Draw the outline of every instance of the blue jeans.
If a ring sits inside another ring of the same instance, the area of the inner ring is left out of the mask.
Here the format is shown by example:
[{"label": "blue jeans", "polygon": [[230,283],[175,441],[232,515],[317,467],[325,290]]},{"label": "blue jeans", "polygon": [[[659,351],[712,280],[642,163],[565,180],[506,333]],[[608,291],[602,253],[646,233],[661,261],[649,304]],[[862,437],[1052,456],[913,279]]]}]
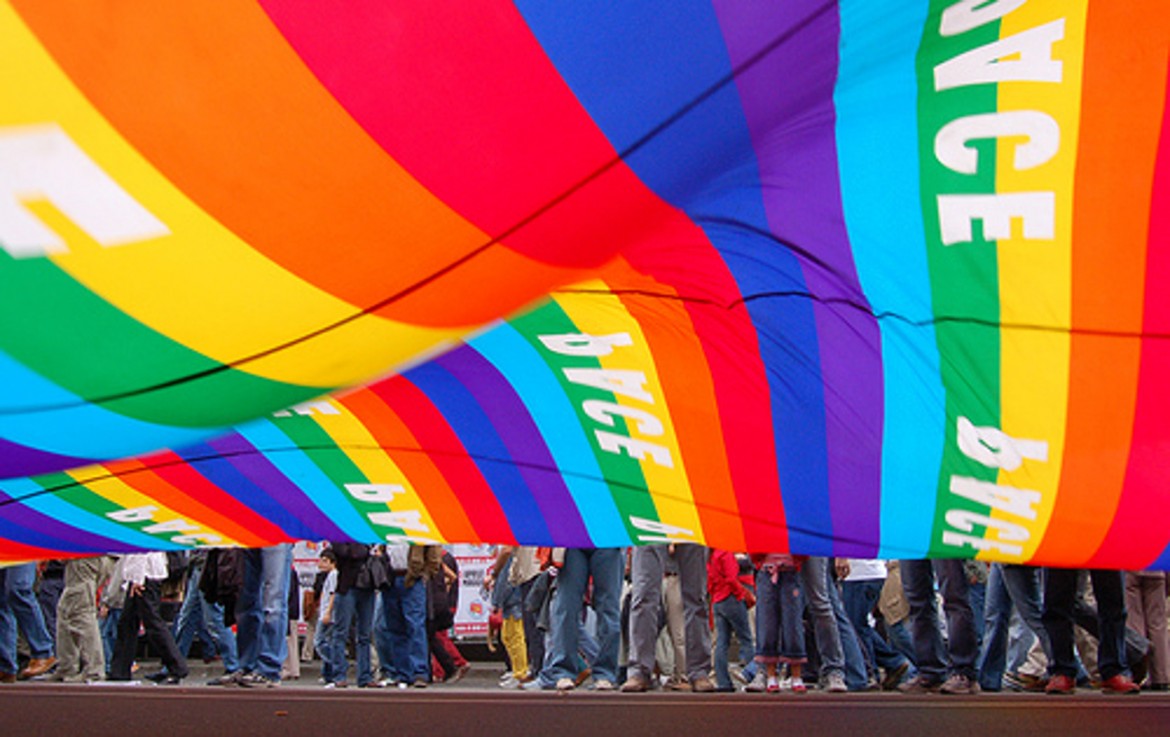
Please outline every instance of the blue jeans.
[{"label": "blue jeans", "polygon": [[728,657],[732,632],[738,639],[741,656],[754,652],[754,645],[747,610],[744,602],[732,596],[715,603],[713,607],[717,636],[714,652],[714,666],[717,686],[721,690],[732,690],[733,686],[729,672]]},{"label": "blue jeans", "polygon": [[358,686],[365,686],[372,680],[370,648],[375,596],[375,590],[350,588],[344,593],[335,594],[333,606],[332,635],[329,646],[330,672],[332,682],[342,682],[346,680],[348,669],[346,646],[351,626],[355,627],[356,678]]},{"label": "blue jeans", "polygon": [[857,633],[847,615],[836,582],[830,579],[828,583],[828,589],[845,661],[845,681],[849,690],[856,691],[864,690],[868,684],[866,661]]},{"label": "blue jeans", "polygon": [[244,551],[244,580],[236,608],[238,639],[239,669],[244,672],[255,672],[270,680],[279,681],[282,666],[287,655],[288,611],[288,594],[292,569],[292,544],[285,543],[265,548]]},{"label": "blue jeans", "polygon": [[807,659],[802,614],[804,606],[804,599],[799,581],[799,573],[792,571],[777,571],[777,580],[773,582],[771,573],[764,568],[757,572],[756,582],[757,600],[756,608],[757,626],[757,640],[756,660],[762,663],[788,662],[803,663]]},{"label": "blue jeans", "polygon": [[1018,610],[1022,619],[1039,638],[1043,649],[1051,663],[1051,649],[1042,618],[1040,570],[1035,567],[994,563],[989,570],[985,608],[984,638],[979,661],[979,682],[982,689],[990,691],[1000,691],[1006,666],[1008,643],[1013,607]]},{"label": "blue jeans", "polygon": [[591,665],[594,679],[616,683],[618,654],[620,646],[620,599],[624,562],[621,548],[585,549],[566,549],[564,564],[557,576],[557,588],[551,605],[549,646],[541,679],[542,685],[549,686],[562,678],[576,679],[581,669],[578,654],[585,588],[591,575],[593,579],[593,605],[597,615],[598,654]]},{"label": "blue jeans", "polygon": [[334,627],[332,623],[323,625],[319,620],[314,635],[313,647],[321,660],[321,677],[324,682],[329,683],[338,680],[335,676],[332,664],[332,640]]},{"label": "blue jeans", "polygon": [[382,678],[396,678],[393,661],[393,644],[388,622],[385,612],[385,603],[386,595],[384,591],[375,596],[373,627],[373,638],[375,650],[379,661],[379,672]]},{"label": "blue jeans", "polygon": [[118,608],[115,609],[109,609],[106,617],[100,621],[100,630],[102,638],[105,661],[105,669],[108,674],[112,658],[116,646],[118,625],[122,609]]},{"label": "blue jeans", "polygon": [[8,625],[0,625],[0,630],[3,634],[3,640],[0,644],[0,663],[15,662],[16,626],[24,633],[29,646],[31,657],[41,659],[51,657],[54,651],[53,641],[47,630],[41,608],[33,590],[36,578],[36,563],[27,563],[10,567],[0,571],[0,610],[7,609],[14,621],[10,636],[2,630],[9,629]]},{"label": "blue jeans", "polygon": [[391,636],[391,653],[394,677],[400,681],[409,682],[421,679],[427,681],[432,679],[428,649],[428,638],[426,630],[427,584],[425,580],[416,580],[412,586],[406,586],[404,575],[395,575],[389,588],[382,592],[383,614]]},{"label": "blue jeans", "polygon": [[225,625],[223,605],[218,603],[213,605],[208,603],[199,588],[203,566],[192,566],[188,573],[188,581],[182,607],[174,625],[174,635],[180,652],[186,657],[197,632],[205,632],[210,638],[216,651],[220,656],[226,672],[230,673],[239,670],[239,662],[236,638],[233,632]]},{"label": "blue jeans", "polygon": [[[973,680],[977,678],[976,661],[978,654],[973,616],[968,597],[968,582],[961,560],[906,560],[901,563],[903,587],[910,610],[910,621],[918,668],[921,676],[934,684],[947,678],[949,664],[950,671]],[[935,603],[934,578],[937,574],[947,620],[948,644],[944,646]]]},{"label": "blue jeans", "polygon": [[834,672],[844,676],[846,662],[832,600],[829,591],[831,583],[829,577],[829,559],[822,557],[810,557],[804,563],[800,572],[800,581],[813,625],[816,645],[821,663],[820,677],[827,677]]},{"label": "blue jeans", "polygon": [[[1043,621],[1049,635],[1052,652],[1049,668],[1050,675],[1063,675],[1076,678],[1079,667],[1074,648],[1073,630],[1077,591],[1078,569],[1050,569],[1045,571]],[[1098,634],[1098,667],[1103,681],[1128,671],[1126,656],[1126,613],[1124,597],[1124,579],[1123,572],[1093,569],[1089,571],[1097,604]]]},{"label": "blue jeans", "polygon": [[907,658],[891,646],[869,623],[869,616],[877,602],[884,584],[884,579],[842,581],[842,601],[845,611],[857,634],[866,659],[870,677],[878,679],[878,668],[893,670],[908,662]]}]

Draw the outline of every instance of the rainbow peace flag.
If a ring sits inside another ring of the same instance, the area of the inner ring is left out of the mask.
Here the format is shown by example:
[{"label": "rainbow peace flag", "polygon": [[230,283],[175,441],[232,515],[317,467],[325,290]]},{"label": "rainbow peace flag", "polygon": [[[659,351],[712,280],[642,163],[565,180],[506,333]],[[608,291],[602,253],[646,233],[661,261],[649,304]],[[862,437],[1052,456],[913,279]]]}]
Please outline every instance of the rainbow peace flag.
[{"label": "rainbow peace flag", "polygon": [[1170,333],[1170,132],[1167,113],[1170,7],[1163,0],[695,1],[598,3],[386,2],[147,5],[0,1],[0,558],[321,538],[612,546],[685,539],[727,549],[873,557],[969,557],[1059,565],[1170,568],[1168,504]]}]

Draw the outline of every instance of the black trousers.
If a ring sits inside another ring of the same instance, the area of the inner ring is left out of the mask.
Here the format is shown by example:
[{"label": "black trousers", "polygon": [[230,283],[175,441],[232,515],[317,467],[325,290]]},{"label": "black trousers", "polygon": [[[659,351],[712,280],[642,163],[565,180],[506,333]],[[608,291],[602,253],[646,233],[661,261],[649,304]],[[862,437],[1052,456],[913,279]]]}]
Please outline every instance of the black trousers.
[{"label": "black trousers", "polygon": [[[1073,628],[1079,606],[1077,594],[1078,569],[1045,569],[1044,606],[1042,618],[1049,635],[1055,662],[1049,665],[1050,674],[1076,677],[1077,663],[1075,658]],[[1125,649],[1126,617],[1124,594],[1124,580],[1122,572],[1093,569],[1089,573],[1097,605],[1098,667],[1103,680],[1128,671]]]},{"label": "black trousers", "polygon": [[142,593],[138,596],[127,595],[118,625],[117,640],[110,667],[110,680],[127,681],[131,679],[131,669],[136,654],[138,635],[140,625],[144,628],[149,644],[158,652],[168,673],[183,678],[188,674],[187,662],[179,651],[174,639],[160,612],[161,594],[160,581],[147,579]]}]

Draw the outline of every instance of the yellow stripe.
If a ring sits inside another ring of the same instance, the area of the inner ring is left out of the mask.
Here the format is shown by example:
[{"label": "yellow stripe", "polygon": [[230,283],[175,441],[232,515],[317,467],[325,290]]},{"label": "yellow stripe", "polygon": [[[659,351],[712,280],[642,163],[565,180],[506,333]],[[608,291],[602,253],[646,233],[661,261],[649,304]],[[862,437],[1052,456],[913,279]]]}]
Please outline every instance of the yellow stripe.
[{"label": "yellow stripe", "polygon": [[[386,504],[387,511],[400,512],[418,512],[420,522],[427,527],[428,532],[404,530],[406,536],[429,539],[437,543],[447,542],[418,492],[408,477],[380,447],[378,442],[354,414],[339,402],[330,400],[329,404],[338,410],[338,414],[313,413],[312,417],[359,469],[370,483],[400,485],[405,491],[395,495],[392,501]],[[385,528],[371,524],[375,529],[385,532]]]},{"label": "yellow stripe", "polygon": [[[353,306],[306,282],[261,255],[190,201],[109,125],[49,57],[16,13],[5,3],[0,3],[0,134],[6,127],[58,125],[116,183],[171,231],[170,235],[125,245],[101,247],[58,213],[55,218],[44,206],[35,211],[67,242],[69,253],[51,256],[54,262],[81,283],[133,318],[218,362],[229,364],[344,320],[359,311]],[[466,329],[434,329],[366,316],[309,342],[243,365],[242,369],[267,379],[329,388],[356,383],[459,337]],[[487,241],[468,226],[470,242]]]},{"label": "yellow stripe", "polygon": [[[630,437],[665,447],[669,450],[674,468],[667,468],[649,458],[639,461],[661,523],[694,531],[694,542],[705,543],[704,535],[669,408],[648,343],[640,328],[616,295],[586,294],[556,294],[555,300],[581,332],[596,335],[628,333],[634,345],[617,347],[610,354],[599,359],[602,369],[643,371],[647,378],[646,390],[655,398],[652,406],[633,398],[615,395],[615,401],[622,406],[650,412],[663,424],[663,435],[651,436],[639,433],[636,423],[626,422]],[[582,290],[609,290],[604,282],[596,281],[578,285]]]},{"label": "yellow stripe", "polygon": [[[1053,58],[1063,62],[1062,83],[1012,82],[999,84],[998,110],[1037,110],[1052,116],[1060,127],[1060,146],[1056,155],[1043,165],[1024,171],[1013,169],[1014,145],[1000,143],[997,159],[997,192],[1051,191],[1055,192],[1055,241],[1000,240],[998,250],[1002,322],[1066,329],[1071,325],[1071,267],[1074,180],[1079,126],[1087,0],[1059,3],[1029,3],[1006,15],[1001,26],[1002,38],[1064,17],[1064,39],[1053,45]],[[1000,470],[999,483],[1042,492],[1036,521],[1029,522],[997,512],[993,516],[1024,525],[1032,532],[1019,560],[1031,558],[1039,544],[1053,511],[1062,466],[1069,382],[1070,338],[1068,332],[1006,329],[1002,331],[1002,430],[1012,437],[1047,441],[1048,461],[1027,460],[1015,471]]]},{"label": "yellow stripe", "polygon": [[[144,494],[116,477],[88,478],[93,472],[104,473],[98,466],[67,472],[69,476],[93,493],[124,509],[135,509],[143,507],[155,507],[151,523],[135,523],[134,529],[145,534],[153,534],[162,541],[169,543],[176,535],[215,536],[222,541],[214,544],[226,546],[240,546],[239,541],[220,531],[205,525],[202,521],[184,516],[153,498]],[[142,529],[150,524],[169,522],[173,520],[183,520],[192,525],[192,529],[157,533],[149,533]]]}]

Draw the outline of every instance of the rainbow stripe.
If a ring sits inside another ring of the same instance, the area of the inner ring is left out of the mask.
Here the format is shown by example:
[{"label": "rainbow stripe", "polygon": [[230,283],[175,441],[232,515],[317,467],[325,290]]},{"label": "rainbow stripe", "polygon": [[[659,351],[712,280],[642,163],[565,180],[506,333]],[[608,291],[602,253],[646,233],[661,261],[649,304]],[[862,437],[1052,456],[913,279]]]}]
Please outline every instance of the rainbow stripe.
[{"label": "rainbow stripe", "polygon": [[290,2],[150,8],[0,0],[0,526],[0,558],[206,544],[255,545],[293,538],[618,546],[672,538],[732,549],[870,557],[946,556],[1132,568],[1170,565],[1164,483],[1170,307],[1168,68],[1170,9],[1157,0],[996,3],[792,0],[777,7],[724,0],[550,6],[539,2],[421,3],[356,0],[334,8]]}]

